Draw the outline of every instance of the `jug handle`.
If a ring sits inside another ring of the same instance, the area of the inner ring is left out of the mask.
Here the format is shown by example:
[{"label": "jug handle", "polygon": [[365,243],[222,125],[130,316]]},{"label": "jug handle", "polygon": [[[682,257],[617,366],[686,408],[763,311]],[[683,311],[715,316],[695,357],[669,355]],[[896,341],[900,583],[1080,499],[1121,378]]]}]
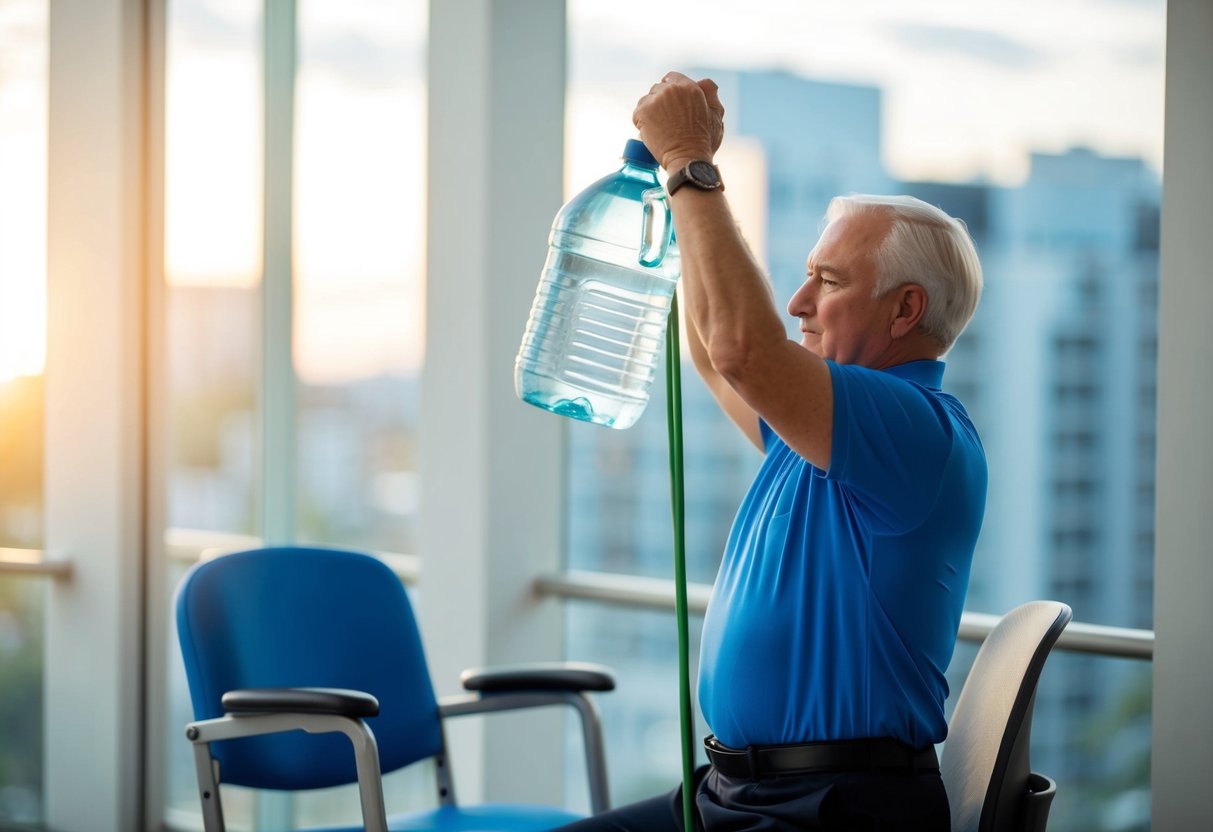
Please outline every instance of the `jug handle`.
[{"label": "jug handle", "polygon": [[[646,190],[642,195],[643,215],[641,235],[641,243],[638,260],[641,265],[650,268],[659,265],[666,255],[673,235],[673,226],[665,190],[659,187]],[[660,204],[660,222],[654,222],[658,212],[657,202]]]}]

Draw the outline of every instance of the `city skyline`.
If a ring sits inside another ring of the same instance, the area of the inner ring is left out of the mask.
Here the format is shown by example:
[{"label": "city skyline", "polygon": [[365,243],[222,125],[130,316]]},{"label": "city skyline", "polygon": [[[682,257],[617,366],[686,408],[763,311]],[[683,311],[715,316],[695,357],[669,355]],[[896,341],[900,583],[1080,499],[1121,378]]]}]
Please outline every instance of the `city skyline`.
[{"label": "city skyline", "polygon": [[[569,8],[570,60],[566,128],[566,196],[609,170],[631,130],[630,109],[647,84],[672,65],[777,68],[804,77],[856,82],[882,90],[886,170],[903,180],[1010,182],[1025,175],[1030,152],[1086,146],[1106,155],[1136,155],[1161,172],[1162,4],[1159,0],[1086,0],[1061,7],[1038,0],[1010,14],[994,6],[956,2],[889,5],[870,1],[825,8],[774,0],[753,4],[601,4],[571,0]],[[297,364],[302,376],[319,384],[419,368],[423,356],[425,121],[425,5],[363,1],[340,4],[301,3],[297,127]],[[166,194],[166,273],[173,284],[255,285],[260,268],[258,4],[199,0],[170,4]],[[44,196],[35,173],[45,165],[45,0],[8,0],[0,5],[0,39],[5,46],[0,92],[0,241],[0,380],[40,371],[44,362],[45,264]],[[536,276],[544,244],[536,240]]]}]

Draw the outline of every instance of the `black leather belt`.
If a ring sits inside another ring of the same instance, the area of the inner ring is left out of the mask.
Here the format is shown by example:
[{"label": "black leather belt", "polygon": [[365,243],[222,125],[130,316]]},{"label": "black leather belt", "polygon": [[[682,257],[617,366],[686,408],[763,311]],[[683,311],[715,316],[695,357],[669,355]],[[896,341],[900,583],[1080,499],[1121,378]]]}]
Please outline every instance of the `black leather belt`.
[{"label": "black leather belt", "polygon": [[716,769],[727,776],[750,779],[779,775],[809,774],[830,771],[877,771],[913,774],[940,770],[933,745],[917,750],[896,740],[883,738],[808,743],[791,745],[750,746],[745,749],[733,749],[722,744],[712,735],[703,741],[708,758]]}]

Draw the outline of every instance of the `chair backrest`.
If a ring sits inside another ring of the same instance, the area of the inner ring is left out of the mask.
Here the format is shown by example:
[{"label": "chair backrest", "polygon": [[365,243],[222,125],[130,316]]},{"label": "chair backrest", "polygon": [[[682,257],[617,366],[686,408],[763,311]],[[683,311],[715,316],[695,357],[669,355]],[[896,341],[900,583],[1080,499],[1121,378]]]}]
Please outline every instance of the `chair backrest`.
[{"label": "chair backrest", "polygon": [[1021,828],[1029,791],[1031,714],[1040,673],[1053,646],[1073,615],[1068,605],[1051,601],[1034,601],[1018,607],[1006,614],[982,644],[955,705],[942,755],[941,770],[950,803],[953,832],[998,832]]},{"label": "chair backrest", "polygon": [[[383,562],[364,553],[324,548],[280,547],[238,552],[199,563],[190,569],[178,587],[176,601],[177,628],[196,720],[222,716],[221,695],[233,689],[289,687],[326,687],[363,690],[379,698],[381,714],[368,720],[378,742],[382,771],[390,771],[441,752],[442,738],[438,709],[412,608],[400,580]],[[213,748],[223,782],[260,788],[297,790],[354,782],[358,779],[348,740],[343,735],[295,732],[219,742]]]}]

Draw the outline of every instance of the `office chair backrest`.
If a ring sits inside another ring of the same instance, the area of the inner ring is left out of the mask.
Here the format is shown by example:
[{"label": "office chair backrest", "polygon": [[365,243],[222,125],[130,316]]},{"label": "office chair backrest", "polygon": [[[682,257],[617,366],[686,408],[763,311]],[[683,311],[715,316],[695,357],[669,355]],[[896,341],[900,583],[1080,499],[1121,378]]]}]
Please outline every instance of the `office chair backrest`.
[{"label": "office chair backrest", "polygon": [[[384,563],[366,554],[322,548],[281,547],[246,551],[204,561],[191,568],[178,587],[176,602],[177,627],[196,720],[223,716],[221,697],[228,690],[303,686],[353,689],[368,692],[380,699],[380,715],[367,720],[377,738],[384,773],[438,753],[443,745],[438,710],[413,612],[400,580]],[[219,742],[213,748],[223,782],[253,787],[297,790],[354,782],[357,778],[349,741],[340,734],[313,735],[297,732]]]},{"label": "office chair backrest", "polygon": [[1021,828],[1029,792],[1031,716],[1037,683],[1046,658],[1073,615],[1068,605],[1051,601],[1038,601],[1025,604],[1007,613],[982,644],[954,708],[941,761],[941,771],[950,802],[953,832],[998,832]]}]

